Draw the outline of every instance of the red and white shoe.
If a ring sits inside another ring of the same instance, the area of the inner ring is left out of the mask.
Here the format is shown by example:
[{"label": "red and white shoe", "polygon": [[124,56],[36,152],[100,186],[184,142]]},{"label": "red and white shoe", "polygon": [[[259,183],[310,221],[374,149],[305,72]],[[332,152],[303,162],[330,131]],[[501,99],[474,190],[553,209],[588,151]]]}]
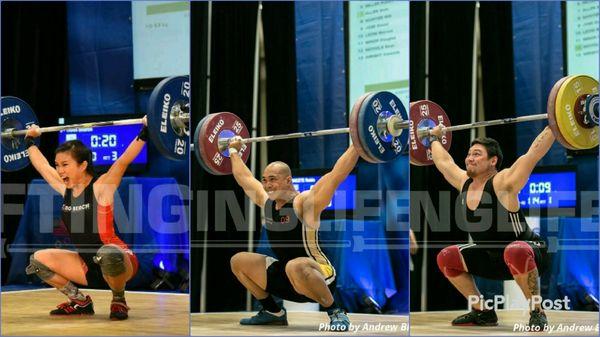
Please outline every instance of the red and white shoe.
[{"label": "red and white shoe", "polygon": [[57,309],[51,310],[50,315],[59,316],[82,315],[93,315],[94,313],[93,303],[89,294],[84,301],[73,300],[58,305]]},{"label": "red and white shoe", "polygon": [[127,305],[125,301],[114,301],[114,299],[111,303],[110,312],[110,316],[108,317],[112,320],[124,320],[128,318],[128,312],[130,308]]}]

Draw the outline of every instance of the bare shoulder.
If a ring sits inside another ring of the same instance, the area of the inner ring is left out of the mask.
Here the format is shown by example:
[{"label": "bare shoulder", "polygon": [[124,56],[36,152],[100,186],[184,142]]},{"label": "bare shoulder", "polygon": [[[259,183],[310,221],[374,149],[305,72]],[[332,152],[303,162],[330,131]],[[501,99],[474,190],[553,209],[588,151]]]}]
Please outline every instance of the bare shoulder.
[{"label": "bare shoulder", "polygon": [[464,174],[461,174],[457,176],[453,179],[446,179],[448,183],[460,192],[469,178],[465,170]]},{"label": "bare shoulder", "polygon": [[102,174],[96,178],[96,180],[94,184],[95,186],[100,185],[104,183],[106,179],[106,174],[108,173],[104,173]]},{"label": "bare shoulder", "polygon": [[319,226],[319,219],[320,211],[318,214],[314,214],[314,205],[309,200],[313,197],[309,191],[304,191],[297,196],[294,200],[293,205],[295,211],[299,218],[301,222],[312,228],[317,229]]},{"label": "bare shoulder", "polygon": [[299,194],[294,199],[293,203],[293,207],[297,209],[302,209],[303,206],[309,195],[310,191],[308,190],[306,191],[304,191]]},{"label": "bare shoulder", "polygon": [[497,173],[496,173],[495,177],[494,182],[504,179],[509,172],[509,168],[505,168],[503,169]]},{"label": "bare shoulder", "polygon": [[460,191],[468,180],[469,180],[469,176],[467,174],[465,170],[460,177],[460,179],[457,188]]},{"label": "bare shoulder", "polygon": [[104,194],[105,196],[106,187],[105,185],[106,181],[105,176],[106,178],[106,173],[101,175],[100,175],[93,184],[93,188],[94,194],[96,198],[98,201],[103,200],[105,199]]},{"label": "bare shoulder", "polygon": [[507,186],[507,176],[509,172],[509,168],[505,168],[496,174],[493,180],[493,186],[495,191],[508,191],[510,186]]},{"label": "bare shoulder", "polygon": [[95,182],[93,184],[93,188],[95,193],[96,193],[102,189],[106,179],[105,180],[106,173],[103,174],[96,178]]}]

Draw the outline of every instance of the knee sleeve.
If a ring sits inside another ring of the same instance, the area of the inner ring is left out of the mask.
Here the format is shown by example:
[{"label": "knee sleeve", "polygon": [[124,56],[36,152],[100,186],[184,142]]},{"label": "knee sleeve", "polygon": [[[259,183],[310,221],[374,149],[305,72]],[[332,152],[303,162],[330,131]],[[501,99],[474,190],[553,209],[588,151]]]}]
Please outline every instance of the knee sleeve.
[{"label": "knee sleeve", "polygon": [[30,261],[29,265],[25,269],[27,275],[36,274],[41,280],[45,281],[51,279],[55,274],[51,269],[39,261],[35,259],[34,254],[30,255]]},{"label": "knee sleeve", "polygon": [[440,270],[446,277],[455,277],[466,271],[463,265],[460,251],[458,246],[455,245],[444,248],[437,256],[437,263]]},{"label": "knee sleeve", "polygon": [[95,263],[99,265],[103,274],[110,276],[117,276],[123,274],[126,270],[125,263],[124,259],[125,259],[124,253],[120,249],[115,246],[111,245],[103,245],[98,251],[96,255],[93,259]]},{"label": "knee sleeve", "polygon": [[512,275],[518,275],[530,272],[537,267],[535,261],[535,257],[533,249],[526,242],[522,241],[515,241],[508,245],[504,250],[504,260],[508,267]]}]

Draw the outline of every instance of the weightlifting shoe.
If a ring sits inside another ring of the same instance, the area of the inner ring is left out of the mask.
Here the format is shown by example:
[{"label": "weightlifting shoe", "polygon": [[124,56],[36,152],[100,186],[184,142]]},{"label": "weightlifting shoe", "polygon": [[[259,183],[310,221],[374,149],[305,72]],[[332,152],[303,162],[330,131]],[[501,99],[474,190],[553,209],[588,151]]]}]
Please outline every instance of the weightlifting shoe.
[{"label": "weightlifting shoe", "polygon": [[535,310],[530,312],[529,326],[534,329],[536,329],[533,331],[543,331],[546,325],[547,326],[548,325],[548,321],[546,316],[544,312],[538,309]]},{"label": "weightlifting shoe", "polygon": [[113,300],[111,303],[110,309],[110,313],[109,318],[112,320],[124,320],[128,318],[128,312],[130,308],[129,308],[124,300],[122,301],[117,301]]},{"label": "weightlifting shoe", "polygon": [[349,331],[350,321],[347,315],[343,309],[337,308],[332,311],[332,312],[328,314],[330,319],[330,331],[335,332],[344,332]]},{"label": "weightlifting shoe", "polygon": [[240,325],[288,325],[287,316],[287,312],[282,308],[284,315],[278,316],[267,311],[263,309],[259,311],[256,315],[249,318],[244,318],[240,320]]},{"label": "weightlifting shoe", "polygon": [[498,326],[498,319],[496,314],[494,310],[488,310],[482,311],[474,309],[468,313],[459,316],[452,321],[452,326]]},{"label": "weightlifting shoe", "polygon": [[84,301],[74,300],[70,300],[70,302],[66,302],[58,305],[57,308],[51,311],[49,315],[58,316],[85,315],[94,315],[93,303],[89,294]]}]

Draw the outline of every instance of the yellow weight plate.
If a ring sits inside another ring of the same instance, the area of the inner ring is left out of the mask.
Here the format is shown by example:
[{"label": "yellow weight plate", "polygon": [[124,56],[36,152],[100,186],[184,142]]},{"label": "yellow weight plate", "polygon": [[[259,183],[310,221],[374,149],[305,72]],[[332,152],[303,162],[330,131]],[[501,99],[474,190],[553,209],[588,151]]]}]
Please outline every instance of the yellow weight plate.
[{"label": "yellow weight plate", "polygon": [[594,94],[598,94],[598,81],[589,76],[583,75],[569,76],[562,84],[556,96],[555,109],[555,116],[558,128],[561,134],[569,144],[578,149],[587,149],[592,148],[598,145],[598,126],[591,128],[585,128],[577,122],[575,107],[585,95]]},{"label": "yellow weight plate", "polygon": [[569,78],[568,76],[562,78],[555,83],[552,88],[548,97],[547,106],[548,123],[557,141],[563,146],[568,149],[575,150],[577,149],[572,145],[564,138],[559,129],[557,124],[556,115],[556,111],[555,107],[557,94],[564,81]]}]

